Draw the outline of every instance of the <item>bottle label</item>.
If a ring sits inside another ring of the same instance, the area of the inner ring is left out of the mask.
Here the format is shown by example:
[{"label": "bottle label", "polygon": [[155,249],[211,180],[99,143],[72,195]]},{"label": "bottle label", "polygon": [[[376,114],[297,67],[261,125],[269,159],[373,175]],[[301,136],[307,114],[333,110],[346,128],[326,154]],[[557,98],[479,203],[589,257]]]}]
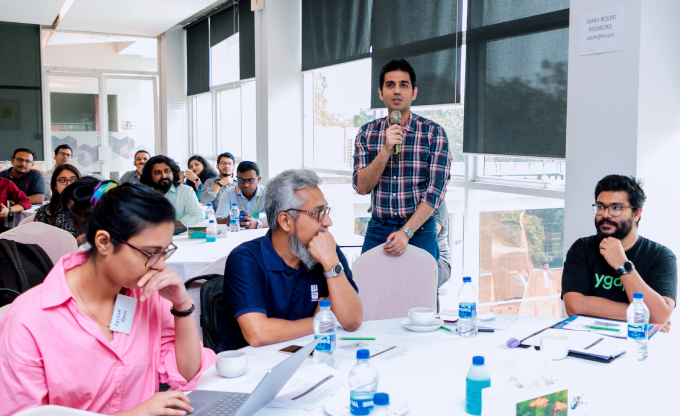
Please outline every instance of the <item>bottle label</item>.
[{"label": "bottle label", "polygon": [[[321,341],[317,345],[315,349],[320,352],[326,352],[330,353],[336,349],[336,334],[331,334],[333,335],[323,336]],[[315,338],[319,338],[319,336],[315,336]]]},{"label": "bottle label", "polygon": [[628,337],[635,340],[642,340],[646,339],[646,333],[645,329],[646,325],[642,324],[628,324]]},{"label": "bottle label", "polygon": [[351,415],[369,415],[373,409],[374,406],[372,397],[367,399],[350,399],[350,411]]},{"label": "bottle label", "polygon": [[472,319],[476,318],[476,303],[472,302],[473,303],[467,302],[463,302],[459,303],[459,318],[464,319]]}]

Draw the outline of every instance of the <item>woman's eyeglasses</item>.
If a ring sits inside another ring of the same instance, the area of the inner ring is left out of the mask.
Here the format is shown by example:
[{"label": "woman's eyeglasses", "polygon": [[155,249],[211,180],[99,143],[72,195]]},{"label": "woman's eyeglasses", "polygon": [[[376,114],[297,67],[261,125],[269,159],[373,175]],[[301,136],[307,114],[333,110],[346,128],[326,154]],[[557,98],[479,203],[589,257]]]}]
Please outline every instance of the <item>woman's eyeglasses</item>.
[{"label": "woman's eyeglasses", "polygon": [[75,177],[70,177],[72,178],[58,178],[57,181],[58,183],[63,185],[66,184],[71,184],[75,182],[79,178]]},{"label": "woman's eyeglasses", "polygon": [[159,253],[149,253],[142,250],[138,248],[124,240],[120,239],[118,240],[136,250],[142,254],[147,257],[147,261],[145,265],[148,268],[152,267],[158,260],[162,257],[167,260],[178,248],[172,243],[163,251]]}]

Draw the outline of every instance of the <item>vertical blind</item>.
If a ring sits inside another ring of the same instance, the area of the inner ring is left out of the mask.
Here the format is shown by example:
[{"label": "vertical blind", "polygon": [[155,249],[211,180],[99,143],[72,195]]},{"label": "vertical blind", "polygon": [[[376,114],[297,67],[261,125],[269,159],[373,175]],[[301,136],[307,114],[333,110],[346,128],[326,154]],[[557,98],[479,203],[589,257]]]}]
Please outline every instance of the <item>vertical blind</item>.
[{"label": "vertical blind", "polygon": [[563,158],[565,154],[569,9],[569,0],[527,0],[520,2],[509,0],[477,0],[468,2],[468,26],[466,34],[466,63],[464,139],[463,153]]},{"label": "vertical blind", "polygon": [[254,12],[250,10],[250,1],[235,1],[225,7],[186,26],[187,64],[187,95],[195,95],[210,91],[210,48],[221,42],[234,34],[239,32],[239,59],[240,79],[247,79],[255,77],[255,45]]}]

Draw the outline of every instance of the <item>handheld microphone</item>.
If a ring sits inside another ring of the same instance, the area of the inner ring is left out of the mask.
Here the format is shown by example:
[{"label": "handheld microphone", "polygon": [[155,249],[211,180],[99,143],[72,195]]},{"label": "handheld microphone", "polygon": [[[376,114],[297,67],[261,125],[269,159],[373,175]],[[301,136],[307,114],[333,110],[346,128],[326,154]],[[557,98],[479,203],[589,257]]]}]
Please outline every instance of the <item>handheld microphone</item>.
[{"label": "handheld microphone", "polygon": [[[390,115],[390,120],[391,124],[395,124],[400,125],[401,123],[401,112],[398,110],[393,110]],[[393,150],[393,154],[395,155],[399,154],[400,150],[400,145],[396,145],[394,149]]]}]

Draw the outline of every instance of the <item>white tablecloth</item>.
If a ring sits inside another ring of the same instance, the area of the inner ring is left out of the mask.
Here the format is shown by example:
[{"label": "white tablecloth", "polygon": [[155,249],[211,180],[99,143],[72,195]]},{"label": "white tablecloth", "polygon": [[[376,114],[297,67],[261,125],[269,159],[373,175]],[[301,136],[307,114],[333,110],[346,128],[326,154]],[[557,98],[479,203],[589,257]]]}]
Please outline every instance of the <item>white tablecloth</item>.
[{"label": "white tablecloth", "polygon": [[[506,330],[489,333],[479,333],[476,338],[462,339],[455,334],[440,330],[430,333],[413,333],[403,327],[400,319],[365,322],[357,332],[351,334],[340,330],[338,336],[353,336],[376,337],[378,343],[409,347],[412,351],[398,362],[391,364],[376,364],[380,377],[378,390],[408,401],[410,405],[409,415],[465,415],[465,379],[474,355],[484,355],[493,386],[503,385],[514,372],[516,355],[525,351],[509,349],[504,342],[512,337],[520,339],[557,322],[551,318],[519,317]],[[587,389],[589,401],[589,415],[631,415],[674,414],[674,398],[678,388],[675,382],[679,368],[678,349],[680,339],[677,328],[669,334],[657,333],[650,342],[650,355],[646,362],[636,363],[624,356],[608,364],[594,362],[570,357],[553,363],[561,378],[566,381],[577,379]],[[214,367],[203,373],[198,389],[241,392],[251,392],[266,370],[288,357],[277,350],[292,344],[304,345],[312,340],[312,335],[297,340],[255,349],[250,347],[243,349],[249,356],[249,368],[245,375],[235,379],[227,379],[218,375]],[[322,407],[309,412],[276,408],[263,408],[255,415],[326,415]],[[340,359],[338,369],[345,381],[355,361]],[[335,393],[348,395],[348,391]],[[311,365],[310,358],[304,365]]]}]

